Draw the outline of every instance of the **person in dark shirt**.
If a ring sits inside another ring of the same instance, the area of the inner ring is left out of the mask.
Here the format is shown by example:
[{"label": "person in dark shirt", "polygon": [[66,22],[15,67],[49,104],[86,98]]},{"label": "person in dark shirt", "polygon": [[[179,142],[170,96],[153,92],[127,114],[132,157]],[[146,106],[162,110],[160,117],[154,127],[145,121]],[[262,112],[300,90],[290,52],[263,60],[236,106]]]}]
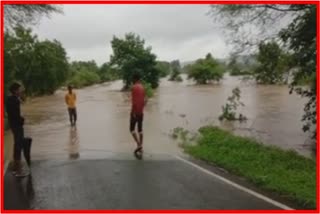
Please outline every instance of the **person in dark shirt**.
[{"label": "person in dark shirt", "polygon": [[14,146],[13,157],[14,161],[13,166],[13,172],[16,176],[21,177],[26,176],[30,173],[22,169],[21,158],[21,152],[23,151],[24,156],[29,167],[31,163],[30,158],[30,152],[32,140],[31,138],[24,138],[24,131],[23,127],[24,123],[24,119],[21,115],[20,105],[21,87],[20,83],[13,83],[9,88],[11,95],[7,97],[6,104],[6,109],[8,118],[8,122],[14,138]]}]

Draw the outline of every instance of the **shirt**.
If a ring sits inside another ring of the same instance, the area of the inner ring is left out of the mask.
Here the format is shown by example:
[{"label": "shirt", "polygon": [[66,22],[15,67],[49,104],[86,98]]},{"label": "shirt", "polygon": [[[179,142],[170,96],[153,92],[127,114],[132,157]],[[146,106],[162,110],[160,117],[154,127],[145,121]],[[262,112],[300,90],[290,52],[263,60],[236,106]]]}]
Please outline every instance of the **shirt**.
[{"label": "shirt", "polygon": [[73,91],[70,95],[70,93],[67,93],[65,96],[65,101],[69,109],[70,108],[75,108],[76,106],[76,95]]},{"label": "shirt", "polygon": [[8,121],[11,128],[14,127],[18,127],[23,126],[24,122],[24,118],[21,115],[20,104],[21,104],[20,100],[17,96],[13,95],[9,96],[8,95],[6,102],[6,110],[8,117]]},{"label": "shirt", "polygon": [[139,114],[143,114],[143,111],[145,103],[145,91],[141,83],[137,82],[139,83],[134,84],[132,88],[131,95],[132,93],[132,113]]}]

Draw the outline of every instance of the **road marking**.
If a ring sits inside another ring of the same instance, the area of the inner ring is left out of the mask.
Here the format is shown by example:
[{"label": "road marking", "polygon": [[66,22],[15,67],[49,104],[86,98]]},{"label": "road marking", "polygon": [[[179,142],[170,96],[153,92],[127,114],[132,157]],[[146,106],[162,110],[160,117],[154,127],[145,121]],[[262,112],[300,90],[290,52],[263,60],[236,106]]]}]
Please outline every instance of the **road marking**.
[{"label": "road marking", "polygon": [[177,156],[174,156],[181,161],[194,167],[205,173],[222,181],[236,188],[252,195],[269,203],[282,209],[287,210],[294,210],[294,209],[285,205],[281,203],[271,199],[263,195],[256,192],[245,187],[235,183],[206,169],[201,167],[200,166],[189,161],[181,157]]}]

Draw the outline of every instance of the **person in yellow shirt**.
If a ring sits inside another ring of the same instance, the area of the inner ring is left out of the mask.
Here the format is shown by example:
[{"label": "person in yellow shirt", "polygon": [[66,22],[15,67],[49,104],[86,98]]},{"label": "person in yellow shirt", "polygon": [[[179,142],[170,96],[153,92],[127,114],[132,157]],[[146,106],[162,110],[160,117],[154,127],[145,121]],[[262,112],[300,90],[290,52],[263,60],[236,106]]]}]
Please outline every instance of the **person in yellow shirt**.
[{"label": "person in yellow shirt", "polygon": [[70,84],[68,87],[68,92],[65,96],[65,101],[67,105],[71,126],[74,126],[76,123],[77,118],[76,103],[76,95],[74,91],[73,93],[72,87]]}]

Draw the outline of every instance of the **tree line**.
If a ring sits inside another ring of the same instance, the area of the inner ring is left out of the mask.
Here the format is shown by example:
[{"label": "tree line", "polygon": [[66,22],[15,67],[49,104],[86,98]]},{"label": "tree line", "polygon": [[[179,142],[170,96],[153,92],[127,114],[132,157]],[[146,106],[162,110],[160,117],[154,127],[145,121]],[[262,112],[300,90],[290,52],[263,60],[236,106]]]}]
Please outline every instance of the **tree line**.
[{"label": "tree line", "polygon": [[105,81],[113,80],[118,78],[118,73],[106,63],[99,67],[94,61],[75,61],[69,63],[66,51],[60,42],[56,40],[51,41],[49,40],[40,41],[36,35],[34,35],[30,29],[26,29],[20,26],[14,28],[13,32],[5,32],[4,39],[4,74],[5,92],[9,84],[14,81],[19,81],[24,85],[26,94],[30,96],[35,96],[54,93],[59,87],[70,83],[76,87],[81,87]]},{"label": "tree line", "polygon": [[64,48],[60,42],[56,40],[51,41],[47,40],[41,41],[30,29],[19,25],[15,27],[10,31],[5,32],[4,39],[4,58],[5,90],[7,93],[8,85],[14,81],[19,81],[24,85],[27,96],[36,96],[53,93],[62,86],[70,84],[76,88],[82,87],[113,80],[122,79],[124,83],[124,90],[128,90],[132,83],[133,74],[139,73],[146,87],[154,89],[158,87],[160,78],[169,76],[169,81],[182,81],[181,73],[188,73],[189,78],[193,78],[201,84],[214,80],[218,81],[222,78],[223,74],[220,64],[209,53],[205,59],[200,59],[191,65],[182,68],[179,60],[174,60],[170,62],[164,61],[158,61],[156,55],[151,51],[152,47],[146,47],[145,42],[140,36],[133,33],[127,33],[124,38],[114,36],[111,42],[113,53],[110,57],[110,61],[98,66],[94,60],[88,61],[75,61],[69,62],[67,54]]}]

